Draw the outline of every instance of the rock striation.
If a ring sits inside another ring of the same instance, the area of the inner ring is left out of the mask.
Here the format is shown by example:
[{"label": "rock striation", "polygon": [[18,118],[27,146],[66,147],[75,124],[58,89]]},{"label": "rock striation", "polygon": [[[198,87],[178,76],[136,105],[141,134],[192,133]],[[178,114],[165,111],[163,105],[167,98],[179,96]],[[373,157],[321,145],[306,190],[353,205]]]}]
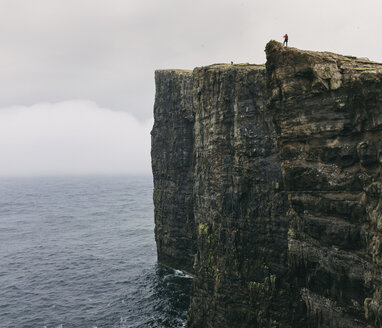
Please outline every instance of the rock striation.
[{"label": "rock striation", "polygon": [[196,252],[196,231],[193,210],[193,194],[194,146],[193,128],[194,124],[194,115],[192,103],[192,71],[178,70],[157,70],[155,76],[156,90],[154,112],[155,121],[151,132],[152,142],[151,156],[152,160],[152,169],[154,181],[155,237],[157,246],[158,260],[163,265],[192,273],[193,269],[194,256]]},{"label": "rock striation", "polygon": [[290,201],[288,213],[289,225],[288,252],[289,264],[288,268],[293,275],[306,305],[309,327],[364,327],[368,324],[372,327],[380,327],[382,322],[381,273],[382,181],[381,177],[382,127],[382,65],[352,57],[323,52],[313,52],[283,48],[278,42],[269,42],[266,48],[267,58],[267,81],[269,92],[268,107],[273,110],[282,165],[283,185]]},{"label": "rock striation", "polygon": [[152,162],[154,181],[155,229],[159,263],[195,274],[187,327],[382,327],[382,65],[363,59],[324,52],[313,52],[283,47],[279,42],[271,41],[266,45],[267,65],[230,65],[220,64],[197,68],[193,72],[170,70],[156,72],[156,96],[154,108],[155,121],[152,133]]},{"label": "rock striation", "polygon": [[281,165],[279,158],[272,113],[266,106],[265,66],[252,65],[214,65],[195,69],[193,75],[194,86],[195,136],[194,144],[195,160],[194,183],[194,213],[198,234],[198,250],[195,262],[195,276],[188,323],[188,327],[227,327],[240,323],[240,327],[271,326],[277,323],[291,328],[300,318],[290,319],[290,312],[297,313],[299,304],[289,302],[295,292],[286,285],[287,271],[288,223],[286,213],[289,207],[286,195],[282,190]]}]

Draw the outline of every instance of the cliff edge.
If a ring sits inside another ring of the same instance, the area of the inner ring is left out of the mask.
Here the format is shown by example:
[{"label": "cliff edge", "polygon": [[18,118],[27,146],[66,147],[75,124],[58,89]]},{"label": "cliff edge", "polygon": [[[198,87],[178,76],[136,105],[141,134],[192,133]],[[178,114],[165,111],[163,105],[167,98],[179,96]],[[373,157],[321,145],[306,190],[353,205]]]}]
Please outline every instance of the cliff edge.
[{"label": "cliff edge", "polygon": [[273,111],[282,165],[283,185],[290,202],[288,213],[289,227],[288,247],[289,269],[293,275],[307,307],[307,314],[311,327],[365,327],[367,323],[373,327],[381,327],[381,240],[382,200],[381,196],[382,186],[381,172],[382,156],[382,65],[361,59],[324,52],[303,51],[292,48],[284,49],[278,42],[269,42],[266,48],[267,58],[267,84],[269,93],[268,106]]},{"label": "cliff edge", "polygon": [[154,109],[154,115],[155,119],[153,128],[151,132],[152,142],[151,154],[154,183],[155,235],[159,263],[166,266],[192,273],[193,269],[194,256],[196,252],[196,231],[193,210],[193,199],[194,141],[193,133],[194,123],[194,114],[192,102],[192,72],[184,70],[158,70],[155,74],[156,91]]},{"label": "cliff edge", "polygon": [[159,263],[195,274],[187,326],[195,327],[382,327],[382,177],[382,65],[367,60],[325,52],[315,52],[283,47],[279,42],[271,41],[266,45],[267,65],[233,65],[219,64],[197,68],[193,72],[173,70],[156,72],[156,99],[154,107],[155,122],[152,133],[152,156],[156,233]]}]

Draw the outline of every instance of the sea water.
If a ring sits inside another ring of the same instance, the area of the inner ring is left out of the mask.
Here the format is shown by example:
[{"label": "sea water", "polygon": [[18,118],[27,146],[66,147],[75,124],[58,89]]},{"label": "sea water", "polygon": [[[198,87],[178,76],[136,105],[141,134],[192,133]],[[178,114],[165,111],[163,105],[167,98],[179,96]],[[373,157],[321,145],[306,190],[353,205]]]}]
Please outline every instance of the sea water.
[{"label": "sea water", "polygon": [[163,268],[156,263],[151,177],[72,177],[0,178],[0,327],[42,327],[66,328],[73,327],[183,327],[189,302],[191,279],[179,272]]}]

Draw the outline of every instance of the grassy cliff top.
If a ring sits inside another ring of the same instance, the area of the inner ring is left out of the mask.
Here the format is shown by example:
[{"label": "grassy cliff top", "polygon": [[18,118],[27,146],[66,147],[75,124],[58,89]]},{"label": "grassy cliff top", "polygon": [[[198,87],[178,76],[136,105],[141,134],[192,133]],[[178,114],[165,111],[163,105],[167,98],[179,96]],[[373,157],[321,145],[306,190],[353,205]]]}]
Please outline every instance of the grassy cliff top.
[{"label": "grassy cliff top", "polygon": [[193,70],[177,69],[158,69],[154,72],[163,73],[170,73],[187,74],[192,74]]},{"label": "grassy cliff top", "polygon": [[196,67],[196,69],[218,70],[222,70],[222,71],[226,70],[235,69],[251,69],[251,70],[255,69],[260,70],[265,69],[265,64],[261,64],[259,65],[255,64],[243,63],[232,64],[228,63],[215,63],[217,64],[207,65],[209,66]]},{"label": "grassy cliff top", "polygon": [[[203,66],[194,68],[197,70],[200,69],[206,70],[210,70],[225,71],[233,69],[248,70],[261,70],[265,69],[265,64],[258,65],[254,64],[244,63],[238,63],[234,64],[226,63],[218,63],[205,66]],[[154,72],[161,74],[192,74],[194,70],[172,69],[159,69]]]}]

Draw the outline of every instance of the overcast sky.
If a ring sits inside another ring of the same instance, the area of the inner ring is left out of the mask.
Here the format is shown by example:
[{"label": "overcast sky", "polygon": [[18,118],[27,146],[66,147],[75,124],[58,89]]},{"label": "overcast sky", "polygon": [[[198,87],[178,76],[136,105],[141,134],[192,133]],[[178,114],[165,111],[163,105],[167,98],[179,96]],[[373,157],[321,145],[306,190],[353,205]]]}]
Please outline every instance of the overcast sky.
[{"label": "overcast sky", "polygon": [[[289,33],[289,45],[304,49],[329,51],[369,58],[382,63],[381,25],[382,2],[378,0],[323,0],[319,1],[297,0],[253,0],[249,1],[231,0],[153,0],[0,0],[0,139],[0,175],[75,173],[150,173],[149,143],[154,95],[154,70],[160,68],[191,68],[219,62],[240,62],[265,63],[264,45],[272,38],[281,41],[284,34]],[[100,151],[89,152],[97,144]]]}]

